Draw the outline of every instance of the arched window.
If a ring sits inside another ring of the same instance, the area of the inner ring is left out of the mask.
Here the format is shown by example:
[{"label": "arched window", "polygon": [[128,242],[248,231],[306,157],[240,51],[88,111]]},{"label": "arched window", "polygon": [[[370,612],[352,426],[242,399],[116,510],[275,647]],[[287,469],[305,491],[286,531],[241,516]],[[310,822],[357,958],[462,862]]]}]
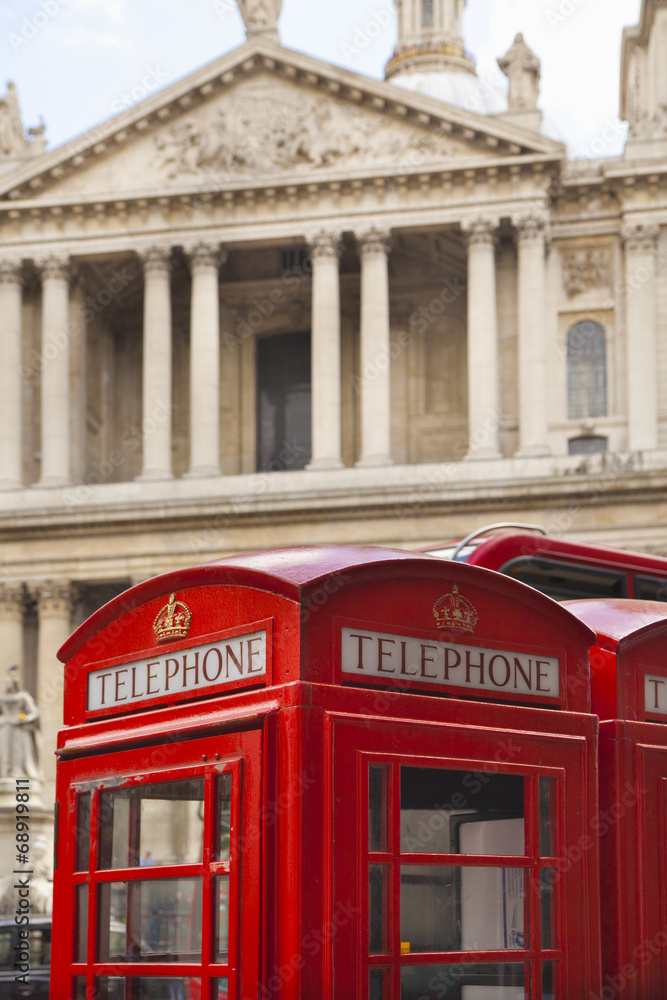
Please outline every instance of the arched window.
[{"label": "arched window", "polygon": [[426,28],[429,27],[433,27],[434,23],[434,0],[422,0],[422,27]]},{"label": "arched window", "polygon": [[606,384],[606,344],[605,331],[601,325],[593,321],[586,320],[576,324],[570,329],[567,339],[568,413],[568,419],[591,418],[602,417],[607,415]]}]

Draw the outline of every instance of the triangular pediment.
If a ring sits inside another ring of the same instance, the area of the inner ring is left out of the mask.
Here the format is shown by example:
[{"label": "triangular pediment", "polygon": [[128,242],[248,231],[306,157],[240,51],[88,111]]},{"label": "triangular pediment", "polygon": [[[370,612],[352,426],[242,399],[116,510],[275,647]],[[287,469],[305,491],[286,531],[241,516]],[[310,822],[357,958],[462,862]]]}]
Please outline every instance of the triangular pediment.
[{"label": "triangular pediment", "polygon": [[375,81],[261,40],[253,41],[75,140],[34,160],[1,179],[1,196],[11,200],[146,197],[173,191],[289,183],[357,175],[411,173],[434,168],[446,169],[520,156],[560,156],[561,145],[514,125],[465,111],[382,82]]}]

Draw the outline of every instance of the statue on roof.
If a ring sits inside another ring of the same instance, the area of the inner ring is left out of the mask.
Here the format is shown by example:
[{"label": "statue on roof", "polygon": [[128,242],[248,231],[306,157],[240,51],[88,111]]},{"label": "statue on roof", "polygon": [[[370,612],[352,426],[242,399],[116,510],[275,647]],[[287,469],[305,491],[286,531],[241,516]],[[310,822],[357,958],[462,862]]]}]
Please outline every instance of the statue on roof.
[{"label": "statue on roof", "polygon": [[45,128],[43,123],[34,128],[30,128],[27,138],[23,122],[15,83],[9,81],[7,85],[7,91],[4,97],[0,97],[0,157],[24,157],[43,152],[46,146],[46,140],[44,136]]},{"label": "statue on roof", "polygon": [[524,41],[523,35],[519,33],[515,38],[513,45],[505,55],[497,60],[501,70],[509,79],[508,104],[509,110],[533,110],[537,108],[540,90],[541,62]]},{"label": "statue on roof", "polygon": [[282,0],[238,0],[238,6],[246,28],[246,32],[248,36],[255,34],[274,34],[277,38],[278,22],[282,8]]}]

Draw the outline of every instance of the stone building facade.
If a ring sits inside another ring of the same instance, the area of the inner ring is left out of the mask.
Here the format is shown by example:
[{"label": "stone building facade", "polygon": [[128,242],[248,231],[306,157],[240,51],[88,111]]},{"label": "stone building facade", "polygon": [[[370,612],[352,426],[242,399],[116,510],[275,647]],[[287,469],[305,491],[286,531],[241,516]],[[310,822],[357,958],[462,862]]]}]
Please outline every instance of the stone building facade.
[{"label": "stone building facade", "polygon": [[0,532],[0,635],[7,665],[17,662],[41,709],[46,804],[53,798],[53,748],[61,714],[62,669],[54,653],[76,623],[117,592],[156,573],[248,549],[339,540],[418,547],[499,519],[541,522],[559,533],[667,552],[667,166],[667,8],[657,0],[643,0],[640,24],[624,33],[621,108],[631,127],[626,152],[619,158],[572,162],[538,109],[540,63],[521,36],[499,61],[510,82],[507,99],[479,79],[462,37],[463,0],[397,0],[398,44],[381,83],[281,47],[276,30],[281,3],[245,1],[247,43],[68,144],[47,152],[40,129],[25,137],[12,87],[0,107]]}]

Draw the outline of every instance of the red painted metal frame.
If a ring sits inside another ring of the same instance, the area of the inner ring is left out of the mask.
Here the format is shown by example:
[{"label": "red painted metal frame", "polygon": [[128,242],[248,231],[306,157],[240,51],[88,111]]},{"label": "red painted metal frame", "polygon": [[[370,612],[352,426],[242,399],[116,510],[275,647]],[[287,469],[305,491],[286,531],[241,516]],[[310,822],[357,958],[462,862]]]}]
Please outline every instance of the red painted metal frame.
[{"label": "red painted metal frame", "polygon": [[[52,997],[70,997],[73,977],[86,977],[88,1000],[94,999],[96,976],[166,976],[202,978],[202,998],[208,999],[210,981],[217,978],[229,979],[230,996],[241,995],[242,990],[257,982],[259,959],[260,857],[261,730],[194,741],[178,748],[180,760],[157,764],[155,750],[141,749],[75,760],[61,764],[58,779],[58,798],[61,803],[58,869],[56,874],[58,905],[53,930],[53,954],[59,956],[52,969]],[[102,789],[192,778],[205,778],[205,816],[203,861],[199,864],[99,869],[99,796]],[[202,878],[202,963],[161,963],[142,961],[104,963],[96,960],[98,933],[98,887],[105,883],[174,878]],[[215,808],[215,780],[227,770],[232,772],[231,829],[230,862],[214,860]],[[214,880],[222,874],[230,874],[229,905],[229,962],[216,964],[212,951],[215,920]],[[77,871],[74,838],[69,834],[76,829],[77,790],[93,792],[90,826],[89,871]],[[74,888],[79,885],[88,885],[87,961],[76,963],[72,948],[76,915]],[[189,757],[189,764],[183,765],[183,756]]]},{"label": "red painted metal frame", "polygon": [[600,715],[600,811],[598,820],[601,872],[603,981],[605,988],[624,1000],[662,1000],[667,993],[667,804],[665,793],[667,778],[667,716],[649,712],[644,705],[644,679],[647,672],[667,678],[665,651],[667,640],[667,606],[659,602],[610,600],[565,601],[566,607],[597,631],[597,642],[591,651],[592,708]]},{"label": "red painted metal frame", "polygon": [[[357,983],[368,984],[368,967],[392,967],[390,1000],[400,997],[400,967],[412,964],[456,965],[472,961],[520,961],[531,971],[525,983],[533,999],[541,997],[541,961],[554,961],[557,971],[560,997],[588,997],[598,984],[599,971],[590,949],[595,944],[597,921],[597,849],[589,825],[582,820],[597,802],[594,740],[590,739],[593,721],[584,724],[579,734],[559,737],[526,732],[536,720],[526,718],[526,731],[485,729],[480,717],[468,724],[425,724],[415,719],[375,722],[374,732],[350,719],[336,722],[336,759],[340,777],[335,785],[336,829],[337,896],[340,902],[350,897],[355,880],[362,918],[356,927],[342,927],[336,937],[337,963],[336,995],[365,998],[364,986],[351,993],[341,969],[356,968]],[[398,764],[521,774],[528,778],[526,794],[526,853],[525,857],[400,854],[398,829],[393,829],[393,841],[387,854],[368,854],[367,763],[387,763],[396,770],[390,804],[396,822]],[[506,951],[471,954],[466,952],[400,955],[400,933],[397,923],[397,901],[400,891],[398,858],[407,863],[448,863],[521,867],[533,873],[529,883],[533,886],[541,868],[556,869],[559,897],[556,920],[558,948],[540,950],[540,913],[531,891],[526,897],[526,912],[531,907],[530,947],[523,951]],[[391,955],[368,956],[368,861],[394,863]],[[556,858],[539,857],[539,834],[536,823],[538,777],[558,778]],[[498,751],[504,745],[509,746],[516,759],[499,765]],[[355,774],[355,789],[349,787],[349,773]],[[483,706],[474,706],[476,716]],[[399,744],[404,751],[393,752]],[[432,755],[423,756],[428,747]]]},{"label": "red painted metal frame", "polygon": [[[64,645],[66,725],[59,736],[58,799],[67,803],[71,783],[126,775],[125,761],[144,761],[144,770],[160,776],[183,766],[208,767],[212,756],[261,736],[262,750],[246,755],[243,827],[253,835],[244,839],[243,878],[251,871],[248,896],[243,882],[241,931],[251,943],[240,948],[247,977],[238,996],[279,995],[282,1000],[368,998],[357,978],[357,958],[362,924],[358,856],[367,821],[360,807],[357,752],[460,760],[497,767],[503,746],[519,746],[519,759],[508,764],[534,776],[565,769],[563,796],[558,802],[563,897],[557,920],[563,950],[559,1000],[577,1000],[600,988],[597,846],[586,838],[598,805],[595,778],[595,721],[589,710],[588,650],[594,634],[559,605],[523,584],[482,569],[404,552],[366,548],[323,547],[251,555],[168,574],[134,588],[99,611]],[[539,707],[529,695],[512,703],[470,690],[433,692],[388,681],[385,688],[342,685],[337,642],[340,622],[363,619],[376,630],[441,638],[433,618],[433,605],[456,584],[480,612],[474,642],[491,648],[557,650],[561,661],[561,696],[557,706]],[[86,677],[100,660],[130,661],[156,648],[151,623],[172,592],[194,611],[187,646],[270,619],[274,622],[274,671],[266,686],[228,689],[185,700],[172,698],[92,719],[85,711]],[[72,906],[71,816],[63,807],[60,820],[61,861],[56,882],[56,955],[71,956]],[[69,995],[61,958],[54,966],[54,1000]],[[350,744],[345,733],[360,734]]]}]

